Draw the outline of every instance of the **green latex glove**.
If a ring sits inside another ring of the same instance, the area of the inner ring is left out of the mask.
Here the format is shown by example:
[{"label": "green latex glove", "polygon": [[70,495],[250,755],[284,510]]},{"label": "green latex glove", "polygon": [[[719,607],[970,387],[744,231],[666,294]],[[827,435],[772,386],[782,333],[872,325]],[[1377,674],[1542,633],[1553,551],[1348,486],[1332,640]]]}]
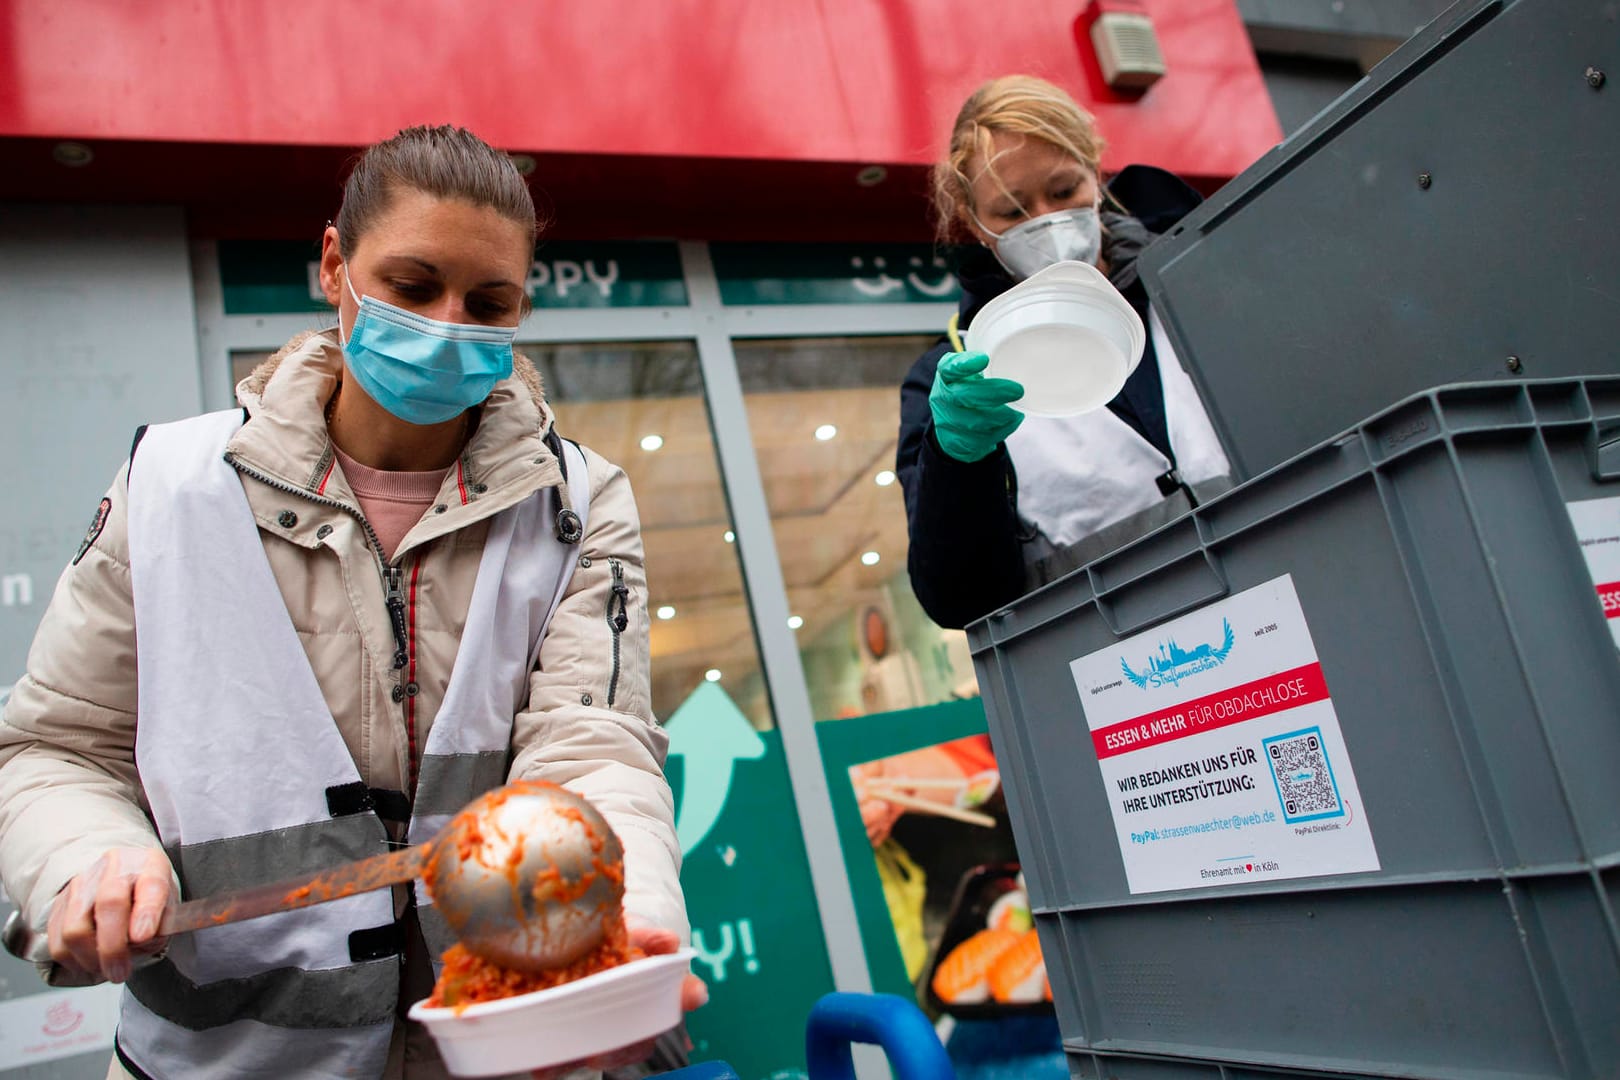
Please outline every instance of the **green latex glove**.
[{"label": "green latex glove", "polygon": [[957,352],[946,354],[939,362],[929,399],[937,442],[947,455],[963,463],[977,462],[990,454],[1019,427],[1025,416],[1007,404],[1024,396],[1024,388],[1018,383],[1009,379],[986,378],[982,375],[989,357],[983,352]]}]

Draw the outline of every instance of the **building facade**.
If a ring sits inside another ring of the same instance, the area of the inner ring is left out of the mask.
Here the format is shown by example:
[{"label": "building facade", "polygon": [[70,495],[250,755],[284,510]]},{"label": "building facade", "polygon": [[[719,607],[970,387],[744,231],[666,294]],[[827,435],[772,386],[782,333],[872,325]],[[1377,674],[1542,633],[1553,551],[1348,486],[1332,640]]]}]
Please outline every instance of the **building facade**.
[{"label": "building facade", "polygon": [[[647,544],[656,710],[669,726],[695,946],[714,1001],[691,1021],[700,1056],[727,1056],[749,1077],[800,1075],[804,1012],[827,989],[911,991],[912,968],[884,897],[893,871],[874,864],[851,789],[851,767],[985,730],[964,636],[929,623],[907,585],[905,514],[893,472],[900,381],[913,360],[942,334],[959,292],[928,221],[925,180],[964,96],[983,79],[1020,70],[1056,80],[1092,109],[1109,144],[1104,167],[1157,164],[1212,192],[1283,137],[1267,80],[1304,79],[1321,95],[1361,64],[1276,30],[1279,7],[1227,0],[1146,0],[1166,71],[1145,93],[1110,89],[1089,33],[1089,0],[880,0],[867,4],[463,2],[256,0],[230,4],[12,0],[0,30],[0,444],[12,457],[0,536],[0,696],[21,673],[35,623],[139,425],[232,405],[235,381],[296,333],[333,324],[313,279],[321,230],[336,209],[344,165],[357,149],[412,123],[458,123],[515,155],[548,218],[527,282],[535,307],[518,340],[542,374],[562,431],[624,466],[637,492]],[[0,957],[0,1077],[102,1076],[114,1000],[107,991],[45,992],[24,966]]]}]

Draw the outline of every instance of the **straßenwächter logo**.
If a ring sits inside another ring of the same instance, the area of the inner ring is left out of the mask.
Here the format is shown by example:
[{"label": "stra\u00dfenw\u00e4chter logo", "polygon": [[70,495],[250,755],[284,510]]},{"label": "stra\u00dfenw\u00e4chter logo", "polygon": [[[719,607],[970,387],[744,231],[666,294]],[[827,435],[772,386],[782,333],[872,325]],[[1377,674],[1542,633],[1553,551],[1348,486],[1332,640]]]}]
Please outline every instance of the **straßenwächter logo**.
[{"label": "stra\u00dfenw\u00e4chter logo", "polygon": [[1227,658],[1234,645],[1234,634],[1228,620],[1223,619],[1223,639],[1218,647],[1206,642],[1190,650],[1184,649],[1173,639],[1160,644],[1158,654],[1148,658],[1145,672],[1139,673],[1133,670],[1122,656],[1121,665],[1125,677],[1139,688],[1160,687],[1167,684],[1178,685],[1183,678],[1220,666]]}]

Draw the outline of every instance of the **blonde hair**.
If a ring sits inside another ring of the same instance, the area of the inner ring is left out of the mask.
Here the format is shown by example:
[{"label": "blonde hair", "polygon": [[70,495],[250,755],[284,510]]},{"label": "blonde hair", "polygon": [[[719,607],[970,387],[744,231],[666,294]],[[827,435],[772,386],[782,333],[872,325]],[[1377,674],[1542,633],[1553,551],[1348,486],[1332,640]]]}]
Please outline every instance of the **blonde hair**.
[{"label": "blonde hair", "polygon": [[1094,118],[1061,88],[1045,80],[1030,75],[1008,75],[983,83],[968,97],[957,116],[946,155],[932,170],[932,199],[939,239],[945,243],[958,236],[962,219],[973,209],[972,182],[967,169],[977,158],[1000,184],[993,167],[992,140],[993,133],[1020,134],[1048,142],[1091,169],[1101,179],[1100,160],[1106,144],[1097,132]]}]

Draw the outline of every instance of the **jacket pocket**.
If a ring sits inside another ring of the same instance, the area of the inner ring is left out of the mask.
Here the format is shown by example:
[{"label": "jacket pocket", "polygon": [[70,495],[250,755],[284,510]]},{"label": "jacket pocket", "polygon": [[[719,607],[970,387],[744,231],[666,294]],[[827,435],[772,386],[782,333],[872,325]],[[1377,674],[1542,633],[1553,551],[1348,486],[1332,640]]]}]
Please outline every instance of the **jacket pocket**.
[{"label": "jacket pocket", "polygon": [[619,559],[610,558],[609,562],[612,578],[612,586],[607,602],[605,615],[611,633],[612,653],[611,673],[608,686],[606,704],[611,708],[615,701],[621,669],[621,648],[622,636],[629,625],[628,606],[629,589],[625,582],[623,566]]}]

